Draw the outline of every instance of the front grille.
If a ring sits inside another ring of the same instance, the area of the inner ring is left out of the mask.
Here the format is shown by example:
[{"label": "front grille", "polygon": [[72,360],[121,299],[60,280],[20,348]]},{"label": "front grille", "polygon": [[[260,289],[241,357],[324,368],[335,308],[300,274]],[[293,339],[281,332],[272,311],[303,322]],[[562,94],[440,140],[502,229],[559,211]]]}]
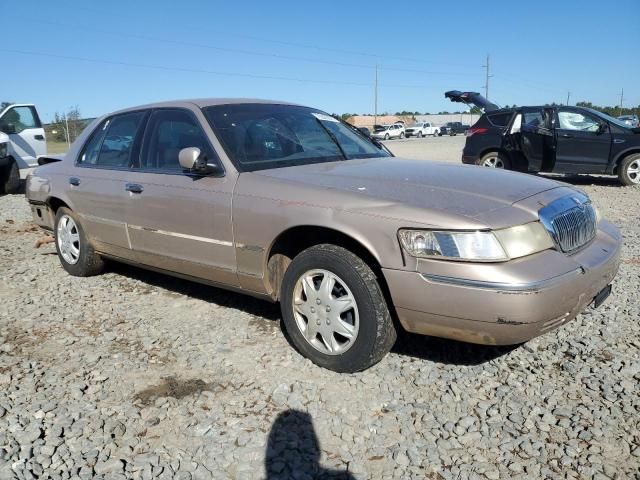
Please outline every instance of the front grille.
[{"label": "front grille", "polygon": [[558,248],[565,253],[570,253],[580,248],[588,243],[595,237],[597,229],[597,220],[595,210],[587,196],[580,194],[576,194],[556,200],[539,211],[539,218],[552,236]]}]

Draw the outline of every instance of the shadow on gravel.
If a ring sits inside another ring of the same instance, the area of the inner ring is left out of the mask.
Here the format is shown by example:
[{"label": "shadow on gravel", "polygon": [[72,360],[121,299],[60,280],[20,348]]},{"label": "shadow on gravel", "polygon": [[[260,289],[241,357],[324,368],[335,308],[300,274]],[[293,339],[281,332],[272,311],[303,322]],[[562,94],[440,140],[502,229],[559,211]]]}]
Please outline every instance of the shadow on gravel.
[{"label": "shadow on gravel", "polygon": [[439,363],[470,366],[484,363],[500,357],[516,349],[520,345],[498,346],[489,346],[472,344],[440,338],[420,335],[405,332],[401,332],[396,343],[391,351],[395,354],[412,357]]},{"label": "shadow on gravel", "polygon": [[296,410],[286,410],[278,415],[269,432],[265,461],[266,480],[289,478],[297,478],[306,474],[305,478],[352,480],[356,479],[349,472],[326,469],[320,466],[320,445],[313,424],[312,417],[307,413]]},{"label": "shadow on gravel", "polygon": [[[293,344],[279,321],[281,317],[279,306],[250,296],[170,276],[115,262],[109,262],[109,270],[114,273],[158,287],[165,289],[172,293],[188,296],[220,306],[237,309],[259,318],[260,323],[252,326],[256,328],[280,328],[293,349]],[[470,344],[444,339],[400,332],[396,343],[391,352],[396,354],[418,358],[434,362],[461,365],[477,365],[499,357],[518,347],[516,346],[496,347]]]},{"label": "shadow on gravel", "polygon": [[252,315],[262,317],[270,321],[277,322],[280,318],[280,311],[278,305],[246,295],[229,291],[211,286],[198,283],[124,264],[116,262],[109,262],[108,268],[111,272],[158,287],[168,290],[173,293],[188,296],[220,306],[241,310]]}]

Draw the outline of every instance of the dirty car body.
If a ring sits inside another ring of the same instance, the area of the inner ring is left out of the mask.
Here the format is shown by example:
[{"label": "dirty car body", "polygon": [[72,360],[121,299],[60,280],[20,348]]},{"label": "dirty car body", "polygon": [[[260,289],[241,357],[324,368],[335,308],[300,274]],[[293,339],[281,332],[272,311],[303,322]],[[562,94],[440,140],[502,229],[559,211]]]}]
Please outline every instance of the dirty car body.
[{"label": "dirty car body", "polygon": [[[73,275],[95,274],[103,257],[280,302],[287,331],[296,348],[319,365],[338,371],[359,371],[380,360],[393,345],[396,329],[484,344],[519,344],[571,320],[597,298],[602,302],[618,269],[621,238],[617,227],[600,218],[586,195],[566,184],[513,172],[395,158],[355,130],[320,111],[296,105],[250,100],[209,99],[146,105],[98,118],[76,141],[64,160],[40,166],[28,179],[26,192],[36,223],[54,233],[62,265]],[[124,149],[101,148],[105,138],[115,135],[132,137]]]}]

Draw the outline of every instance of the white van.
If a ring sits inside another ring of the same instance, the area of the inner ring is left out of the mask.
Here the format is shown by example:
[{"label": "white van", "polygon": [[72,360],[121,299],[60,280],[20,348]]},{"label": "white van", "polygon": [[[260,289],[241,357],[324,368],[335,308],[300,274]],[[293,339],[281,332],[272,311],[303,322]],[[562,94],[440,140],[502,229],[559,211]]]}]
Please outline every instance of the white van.
[{"label": "white van", "polygon": [[27,170],[36,166],[38,157],[46,153],[46,142],[45,133],[35,106],[31,104],[13,104],[0,111],[0,192],[9,193],[15,193],[19,190],[20,178],[26,178]]}]

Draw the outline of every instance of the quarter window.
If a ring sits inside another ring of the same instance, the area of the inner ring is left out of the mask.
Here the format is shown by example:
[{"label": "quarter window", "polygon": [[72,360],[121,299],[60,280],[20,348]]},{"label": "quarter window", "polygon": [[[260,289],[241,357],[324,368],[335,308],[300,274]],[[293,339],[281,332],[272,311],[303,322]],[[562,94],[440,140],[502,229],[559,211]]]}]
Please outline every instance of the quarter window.
[{"label": "quarter window", "polygon": [[154,111],[151,115],[147,129],[150,133],[145,142],[143,149],[141,161],[141,168],[168,171],[183,171],[179,163],[179,153],[181,149],[189,147],[198,147],[210,162],[216,158],[212,148],[205,134],[194,116],[188,111],[180,109],[165,109]]},{"label": "quarter window", "polygon": [[16,107],[10,108],[0,120],[0,130],[6,131],[9,128],[16,133],[20,133],[27,129],[40,128],[40,123],[32,107],[23,106],[21,107]]},{"label": "quarter window", "polygon": [[571,111],[561,111],[558,111],[559,128],[566,130],[597,132],[599,128],[599,122],[594,119],[593,118],[579,112]]}]

